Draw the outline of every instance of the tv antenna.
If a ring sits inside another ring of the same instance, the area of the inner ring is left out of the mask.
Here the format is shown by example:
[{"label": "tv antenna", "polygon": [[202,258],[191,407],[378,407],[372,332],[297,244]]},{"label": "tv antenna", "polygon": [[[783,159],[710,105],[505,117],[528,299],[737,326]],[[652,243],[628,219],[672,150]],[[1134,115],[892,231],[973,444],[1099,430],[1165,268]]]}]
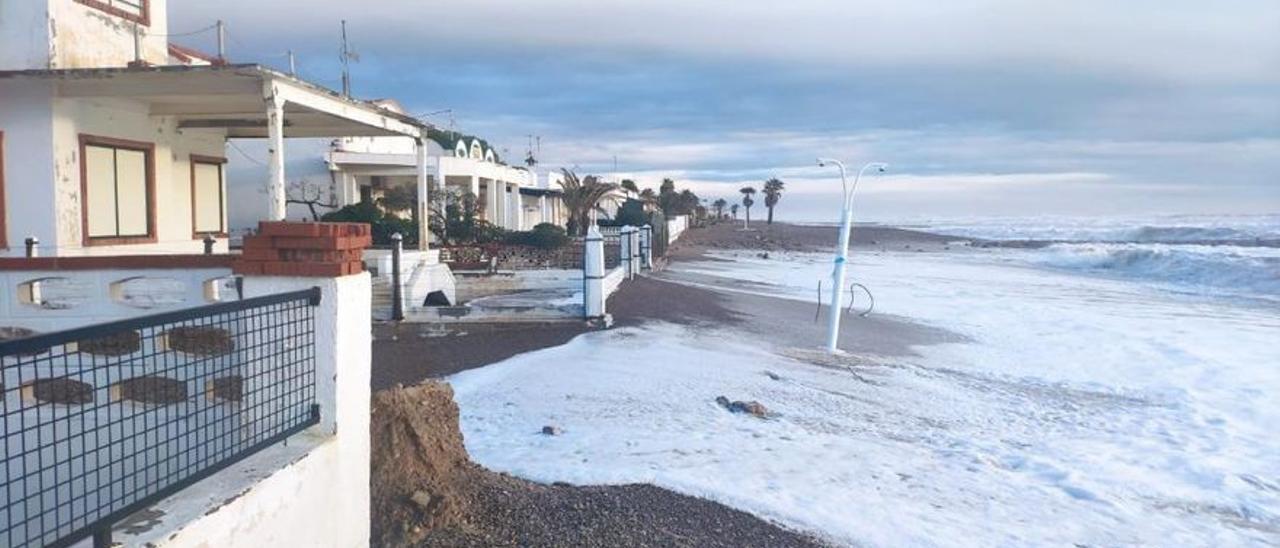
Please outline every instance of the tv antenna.
[{"label": "tv antenna", "polygon": [[340,59],[342,67],[342,89],[344,97],[350,98],[351,94],[350,61],[359,62],[359,54],[352,49],[349,45],[346,26],[346,21],[342,19],[341,24],[342,46]]}]

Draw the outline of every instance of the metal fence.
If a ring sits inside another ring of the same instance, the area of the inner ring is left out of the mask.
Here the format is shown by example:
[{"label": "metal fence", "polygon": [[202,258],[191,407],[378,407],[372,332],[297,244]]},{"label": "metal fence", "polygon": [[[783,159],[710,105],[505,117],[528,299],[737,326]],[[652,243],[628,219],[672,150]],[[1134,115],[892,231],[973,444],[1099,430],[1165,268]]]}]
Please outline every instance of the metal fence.
[{"label": "metal fence", "polygon": [[3,404],[0,421],[4,465],[0,475],[0,546],[65,546],[92,536],[98,546],[109,542],[111,525],[246,457],[319,422],[315,380],[314,308],[321,296],[318,288],[142,317],[0,342]]}]

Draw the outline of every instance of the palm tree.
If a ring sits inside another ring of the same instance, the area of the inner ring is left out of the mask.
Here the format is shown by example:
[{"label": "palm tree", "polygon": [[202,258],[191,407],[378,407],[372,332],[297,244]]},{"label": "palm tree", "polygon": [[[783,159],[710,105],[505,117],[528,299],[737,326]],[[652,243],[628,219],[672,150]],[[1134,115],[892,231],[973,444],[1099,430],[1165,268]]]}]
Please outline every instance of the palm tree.
[{"label": "palm tree", "polygon": [[753,197],[757,192],[755,188],[750,186],[740,188],[739,192],[743,194],[742,204],[745,206],[746,213],[744,223],[744,227],[748,227],[750,219],[750,207],[755,204]]},{"label": "palm tree", "polygon": [[621,189],[630,193],[639,194],[639,190],[634,180],[628,179],[623,179],[620,184]]},{"label": "palm tree", "polygon": [[656,206],[659,202],[659,195],[651,188],[646,188],[639,192],[638,199],[643,202],[648,206]]},{"label": "palm tree", "polygon": [[590,223],[590,216],[592,212],[601,210],[600,204],[605,201],[616,199],[618,185],[601,181],[595,176],[590,175],[580,178],[574,172],[562,168],[564,179],[559,183],[563,190],[562,202],[569,215],[567,229],[570,234],[579,235],[585,234]]},{"label": "palm tree", "polygon": [[736,220],[739,209],[739,205],[735,203],[730,206],[730,209],[733,219]]},{"label": "palm tree", "polygon": [[771,178],[764,183],[763,189],[763,193],[765,197],[765,205],[768,210],[767,224],[772,224],[774,209],[781,197],[785,185],[784,182],[776,178]]},{"label": "palm tree", "polygon": [[723,217],[725,208],[728,206],[728,202],[724,198],[719,198],[712,203],[712,206],[716,212],[716,219]]}]

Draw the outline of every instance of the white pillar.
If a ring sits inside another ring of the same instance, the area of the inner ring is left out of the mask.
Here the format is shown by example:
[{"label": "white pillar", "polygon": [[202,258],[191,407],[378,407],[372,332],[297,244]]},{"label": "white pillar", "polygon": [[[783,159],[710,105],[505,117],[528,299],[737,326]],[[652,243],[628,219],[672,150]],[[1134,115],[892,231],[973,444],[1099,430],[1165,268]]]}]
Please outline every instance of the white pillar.
[{"label": "white pillar", "polygon": [[605,271],[603,238],[597,227],[591,226],[588,231],[585,241],[583,274],[584,278],[584,314],[587,319],[602,318],[606,312],[603,282]]},{"label": "white pillar", "polygon": [[270,220],[285,220],[287,212],[284,151],[284,101],[274,89],[268,87],[266,99],[267,105],[269,158],[268,163],[269,174],[268,185],[268,201],[269,207],[268,216]]},{"label": "white pillar", "polygon": [[427,157],[427,147],[425,138],[418,138],[416,145],[417,177],[419,221],[418,233],[418,250],[428,250],[430,241],[429,218],[430,213]]},{"label": "white pillar", "polygon": [[470,176],[470,193],[478,199],[480,194],[480,184],[478,176]]},{"label": "white pillar", "polygon": [[525,230],[524,219],[524,214],[523,199],[520,190],[520,186],[518,184],[513,185],[512,196],[516,229],[521,230]]},{"label": "white pillar", "polygon": [[540,223],[550,223],[554,222],[549,215],[548,202],[545,194],[539,195],[539,201]]},{"label": "white pillar", "polygon": [[639,274],[642,268],[642,260],[640,244],[641,230],[639,227],[633,227],[630,241],[632,261],[632,274],[634,275]]},{"label": "white pillar", "polygon": [[629,279],[633,277],[634,271],[633,261],[634,257],[632,242],[632,238],[634,234],[634,227],[627,225],[620,228],[620,242],[621,266]]},{"label": "white pillar", "polygon": [[648,270],[652,269],[652,257],[653,235],[652,226],[648,224],[641,227],[640,238],[641,263],[644,270]]}]

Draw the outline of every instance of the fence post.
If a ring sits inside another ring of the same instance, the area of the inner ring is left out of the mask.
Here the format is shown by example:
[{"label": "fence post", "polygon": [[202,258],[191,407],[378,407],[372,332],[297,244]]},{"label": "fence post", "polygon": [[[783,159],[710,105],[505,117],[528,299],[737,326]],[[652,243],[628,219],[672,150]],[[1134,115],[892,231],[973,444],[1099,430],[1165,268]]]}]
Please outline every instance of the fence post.
[{"label": "fence post", "polygon": [[640,248],[642,229],[639,227],[633,227],[631,238],[630,240],[632,261],[632,276],[637,275],[641,272],[643,265],[643,256]]},{"label": "fence post", "polygon": [[643,269],[648,270],[652,269],[653,230],[651,224],[646,224],[641,229],[641,234],[640,249]]},{"label": "fence post", "polygon": [[605,300],[603,288],[603,281],[605,273],[604,254],[604,243],[603,238],[596,226],[592,225],[589,229],[585,241],[583,273],[584,283],[583,295],[584,299],[584,315],[588,320],[600,318],[605,315]]},{"label": "fence post", "polygon": [[631,243],[634,228],[629,225],[624,225],[620,230],[620,235],[619,244],[621,259],[621,265],[629,280],[634,275],[633,263],[633,249]]},{"label": "fence post", "polygon": [[26,253],[26,257],[33,258],[38,256],[38,248],[39,242],[38,238],[32,236],[25,239]]},{"label": "fence post", "polygon": [[402,243],[403,237],[400,233],[394,233],[391,237],[393,243],[392,254],[392,277],[392,321],[404,321],[403,292],[401,277],[401,258],[403,247]]}]

